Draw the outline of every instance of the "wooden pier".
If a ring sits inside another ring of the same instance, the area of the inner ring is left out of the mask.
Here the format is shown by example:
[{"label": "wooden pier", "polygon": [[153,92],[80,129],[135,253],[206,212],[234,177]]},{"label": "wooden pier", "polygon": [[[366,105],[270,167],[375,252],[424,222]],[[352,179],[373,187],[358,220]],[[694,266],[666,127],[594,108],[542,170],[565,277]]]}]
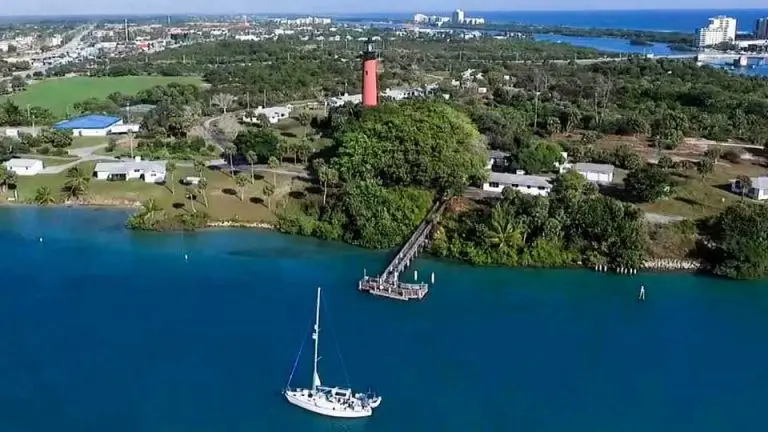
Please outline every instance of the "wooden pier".
[{"label": "wooden pier", "polygon": [[423,299],[429,291],[428,283],[404,283],[399,280],[400,273],[404,271],[419,254],[428,240],[438,216],[444,210],[445,202],[438,202],[433,207],[422,222],[392,260],[383,273],[375,277],[365,276],[359,281],[358,290],[378,296],[401,300]]}]

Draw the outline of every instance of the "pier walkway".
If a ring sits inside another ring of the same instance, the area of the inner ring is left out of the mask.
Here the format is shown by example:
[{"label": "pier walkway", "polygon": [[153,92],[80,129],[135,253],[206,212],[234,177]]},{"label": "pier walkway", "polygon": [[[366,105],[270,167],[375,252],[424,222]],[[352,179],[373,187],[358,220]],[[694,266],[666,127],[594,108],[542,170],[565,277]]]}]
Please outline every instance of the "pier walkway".
[{"label": "pier walkway", "polygon": [[428,240],[437,219],[445,207],[445,201],[440,201],[434,205],[430,211],[408,240],[399,251],[382,274],[375,277],[364,276],[359,283],[358,290],[368,292],[374,295],[401,300],[424,299],[429,289],[428,283],[405,283],[399,281],[399,276],[418,255]]}]

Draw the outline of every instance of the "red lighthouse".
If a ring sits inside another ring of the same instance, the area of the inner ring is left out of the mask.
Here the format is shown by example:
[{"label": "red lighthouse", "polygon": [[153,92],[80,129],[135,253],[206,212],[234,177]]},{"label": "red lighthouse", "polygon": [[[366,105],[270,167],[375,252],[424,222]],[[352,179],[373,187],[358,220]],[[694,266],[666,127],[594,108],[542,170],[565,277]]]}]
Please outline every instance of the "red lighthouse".
[{"label": "red lighthouse", "polygon": [[362,102],[363,106],[378,106],[377,66],[377,54],[374,42],[370,37],[364,42],[364,50],[362,53]]}]

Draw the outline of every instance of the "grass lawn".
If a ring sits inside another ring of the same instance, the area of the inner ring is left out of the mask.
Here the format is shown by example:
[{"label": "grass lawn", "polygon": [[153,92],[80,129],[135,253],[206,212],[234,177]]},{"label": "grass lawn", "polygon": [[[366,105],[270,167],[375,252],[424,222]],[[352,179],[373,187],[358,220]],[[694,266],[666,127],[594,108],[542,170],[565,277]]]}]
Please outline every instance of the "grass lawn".
[{"label": "grass lawn", "polygon": [[72,145],[68,148],[72,149],[75,148],[79,148],[90,147],[108,143],[108,136],[100,137],[96,136],[92,137],[74,136]]},{"label": "grass lawn", "polygon": [[50,157],[38,155],[37,154],[29,157],[37,159],[42,161],[45,168],[46,167],[62,165],[73,162],[78,159],[75,157]]},{"label": "grass lawn", "polygon": [[673,195],[667,199],[652,203],[645,203],[638,206],[645,211],[660,214],[681,216],[691,219],[696,219],[717,214],[725,208],[743,198],[729,191],[730,181],[740,175],[754,176],[765,175],[766,169],[754,164],[746,162],[734,165],[720,161],[716,166],[714,173],[703,179],[694,169],[683,173],[674,171],[674,178],[680,183]]},{"label": "grass lawn", "polygon": [[[205,208],[203,196],[197,197],[194,203],[195,210],[205,211],[210,215],[212,220],[230,220],[234,219],[245,222],[271,222],[275,220],[274,210],[299,205],[308,192],[318,194],[311,185],[287,176],[277,176],[278,191],[272,198],[272,210],[267,207],[267,201],[262,192],[265,184],[264,178],[257,174],[255,183],[247,185],[242,202],[233,179],[228,175],[216,170],[207,170],[204,174],[210,183],[207,188],[208,208]],[[170,185],[158,185],[145,183],[135,180],[123,182],[110,182],[92,179],[90,183],[87,199],[94,204],[128,205],[146,200],[151,197],[156,199],[159,205],[171,214],[178,212],[192,212],[192,204],[185,197],[186,187],[178,183],[180,178],[198,175],[192,167],[179,167],[174,174],[174,185],[172,194]],[[57,193],[61,190],[66,180],[66,172],[55,175],[41,175],[19,178],[18,193],[20,202],[32,202],[39,186],[47,186]],[[92,172],[95,162],[85,162],[78,165],[87,172]],[[274,181],[272,174],[267,174],[267,181]]]},{"label": "grass lawn", "polygon": [[[126,94],[134,94],[141,90],[157,85],[162,85],[174,82],[198,84],[202,84],[202,80],[197,77],[129,76],[124,77],[76,77],[44,80],[30,86],[25,90],[7,97],[23,108],[28,105],[50,108],[57,116],[66,115],[67,109],[71,112],[73,111],[72,104],[90,98],[104,99],[113,92],[120,92]],[[0,97],[0,103],[6,98]]]}]

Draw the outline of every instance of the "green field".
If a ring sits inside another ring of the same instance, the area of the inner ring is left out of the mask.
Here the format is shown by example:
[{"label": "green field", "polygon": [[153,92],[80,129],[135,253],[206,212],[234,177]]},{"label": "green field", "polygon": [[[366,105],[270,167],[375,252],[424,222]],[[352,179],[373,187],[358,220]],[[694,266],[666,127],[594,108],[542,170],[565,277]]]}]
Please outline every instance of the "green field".
[{"label": "green field", "polygon": [[[8,97],[23,108],[27,105],[45,107],[52,110],[55,115],[65,115],[68,108],[72,112],[72,104],[90,98],[104,99],[113,92],[120,92],[126,94],[134,94],[141,90],[158,85],[162,85],[174,82],[198,84],[202,84],[202,80],[197,77],[129,76],[124,77],[76,77],[45,80],[29,86],[21,92]],[[5,98],[0,98],[1,103]]]}]

